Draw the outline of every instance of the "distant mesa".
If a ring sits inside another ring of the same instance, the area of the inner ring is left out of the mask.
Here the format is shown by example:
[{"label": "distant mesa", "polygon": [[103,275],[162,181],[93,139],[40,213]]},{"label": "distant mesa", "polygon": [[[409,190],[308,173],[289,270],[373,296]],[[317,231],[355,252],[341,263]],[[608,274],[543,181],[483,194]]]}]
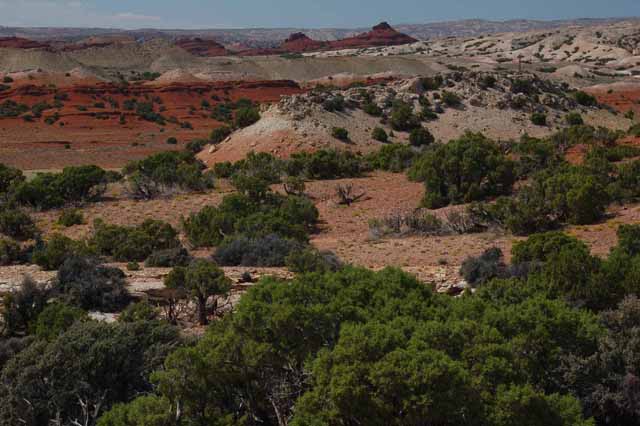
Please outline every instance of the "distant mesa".
[{"label": "distant mesa", "polygon": [[357,48],[392,46],[416,43],[418,40],[405,34],[399,32],[394,29],[386,22],[382,22],[372,28],[372,31],[348,38],[331,42],[330,43],[332,49]]},{"label": "distant mesa", "polygon": [[280,47],[280,49],[291,53],[313,51],[317,50],[321,50],[326,47],[326,43],[324,42],[313,40],[303,33],[299,32],[292,34],[284,41]]},{"label": "distant mesa", "polygon": [[391,46],[415,43],[417,40],[392,28],[387,22],[383,22],[373,27],[371,31],[347,38],[333,41],[318,41],[312,39],[303,33],[299,32],[291,34],[279,47],[271,49],[252,49],[239,52],[240,56],[273,55],[291,53],[297,53],[318,51]]},{"label": "distant mesa", "polygon": [[[238,46],[232,46],[228,48],[215,40],[196,37],[180,38],[174,39],[174,45],[183,49],[195,56],[206,57],[211,57],[237,55],[242,56],[273,55],[280,55],[290,53],[298,53],[333,50],[391,46],[413,43],[417,40],[392,28],[388,23],[384,22],[373,27],[371,31],[340,40],[328,41],[315,40],[300,32],[293,33],[276,48],[262,48],[238,50]],[[29,49],[42,49],[54,52],[56,51],[69,52],[91,48],[98,48],[131,43],[136,43],[136,39],[126,35],[115,35],[111,36],[101,36],[90,37],[84,40],[71,43],[55,41],[50,42],[30,40],[25,38],[15,37],[8,37],[0,38],[0,48]]]},{"label": "distant mesa", "polygon": [[177,39],[175,43],[177,46],[196,56],[208,57],[223,56],[229,55],[230,53],[223,45],[211,39],[204,39],[197,37],[195,38],[185,38]]},{"label": "distant mesa", "polygon": [[0,37],[0,48],[26,49],[48,49],[52,47],[49,44],[23,38],[15,37]]}]

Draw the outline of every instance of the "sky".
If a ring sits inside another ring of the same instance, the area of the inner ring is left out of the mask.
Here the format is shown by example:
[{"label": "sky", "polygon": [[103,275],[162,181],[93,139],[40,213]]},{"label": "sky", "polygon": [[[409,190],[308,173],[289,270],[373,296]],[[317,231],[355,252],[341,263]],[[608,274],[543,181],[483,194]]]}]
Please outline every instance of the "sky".
[{"label": "sky", "polygon": [[6,26],[97,27],[122,28],[212,28],[285,27],[316,28],[329,27],[344,28],[367,27],[383,20],[393,24],[422,23],[473,18],[498,20],[515,19],[560,19],[586,17],[591,18],[640,16],[640,0],[288,0],[0,0],[0,25]]}]

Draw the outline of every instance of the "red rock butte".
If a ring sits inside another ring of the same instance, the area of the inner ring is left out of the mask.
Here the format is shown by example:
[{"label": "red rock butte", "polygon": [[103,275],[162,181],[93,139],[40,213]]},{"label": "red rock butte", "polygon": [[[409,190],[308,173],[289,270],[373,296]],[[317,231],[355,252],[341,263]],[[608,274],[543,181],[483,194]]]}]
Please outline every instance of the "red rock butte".
[{"label": "red rock butte", "polygon": [[176,46],[181,48],[196,56],[210,57],[213,56],[224,56],[229,55],[229,51],[221,44],[212,39],[192,38],[182,38],[175,41]]}]

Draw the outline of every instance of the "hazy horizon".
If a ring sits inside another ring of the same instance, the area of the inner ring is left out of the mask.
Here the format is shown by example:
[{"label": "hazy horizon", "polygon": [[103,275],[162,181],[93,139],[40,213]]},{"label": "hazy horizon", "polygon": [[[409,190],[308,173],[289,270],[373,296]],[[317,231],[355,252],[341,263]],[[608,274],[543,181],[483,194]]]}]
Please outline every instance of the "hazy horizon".
[{"label": "hazy horizon", "polygon": [[326,0],[321,3],[308,0],[276,0],[268,4],[254,0],[237,0],[232,3],[227,2],[199,0],[184,0],[180,2],[165,0],[137,0],[121,1],[87,0],[0,0],[0,27],[98,28],[132,30],[137,29],[224,29],[333,28],[347,29],[367,27],[381,21],[387,21],[394,25],[424,24],[475,19],[500,22],[514,20],[537,20],[544,21],[576,19],[603,19],[632,18],[640,16],[640,3],[636,0],[615,0],[605,3],[598,0],[584,0],[577,8],[573,0],[540,0],[535,3],[505,0],[487,0],[483,2],[472,0],[459,0],[447,2],[410,0],[398,0],[391,2],[380,0],[365,0],[350,1]]}]

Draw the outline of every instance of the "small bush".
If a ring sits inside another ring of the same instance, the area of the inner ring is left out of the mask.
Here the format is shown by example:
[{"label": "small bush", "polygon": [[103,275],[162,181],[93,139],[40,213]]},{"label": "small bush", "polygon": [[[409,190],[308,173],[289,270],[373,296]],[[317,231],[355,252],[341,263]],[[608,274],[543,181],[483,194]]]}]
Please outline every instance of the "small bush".
[{"label": "small bush", "polygon": [[159,314],[156,308],[152,307],[146,300],[141,302],[131,304],[119,314],[118,318],[118,322],[125,323],[133,323],[141,321],[153,321],[159,319]]},{"label": "small bush", "polygon": [[185,248],[181,247],[174,248],[154,251],[147,259],[145,262],[145,267],[166,267],[187,266],[193,259]]},{"label": "small bush", "polygon": [[385,143],[388,142],[389,137],[387,133],[383,128],[377,127],[373,129],[372,134],[372,138],[377,141]]},{"label": "small bush", "polygon": [[15,209],[3,209],[0,213],[0,233],[21,241],[31,239],[35,237],[38,231],[31,217],[23,211]]},{"label": "small bush", "polygon": [[442,100],[445,105],[449,107],[457,107],[461,105],[462,104],[462,100],[461,99],[456,93],[444,90],[442,93]]},{"label": "small bush", "polygon": [[338,127],[333,127],[331,133],[332,137],[345,142],[349,141],[349,133],[346,129]]},{"label": "small bush", "polygon": [[589,107],[596,106],[597,104],[597,99],[593,96],[585,92],[581,91],[577,91],[574,95],[574,97],[577,103],[583,106]]},{"label": "small bush", "polygon": [[40,339],[48,341],[52,341],[69,329],[75,322],[88,320],[88,315],[84,310],[59,302],[55,302],[48,305],[38,316],[35,325],[35,335]]},{"label": "small bush", "polygon": [[5,335],[14,336],[20,333],[24,333],[32,329],[37,318],[44,308],[49,297],[49,292],[45,287],[38,284],[26,275],[18,289],[4,295],[2,301],[2,315]]},{"label": "small bush", "polygon": [[546,126],[547,124],[547,115],[543,113],[536,112],[531,115],[531,121],[534,125],[541,126]]},{"label": "small bush", "polygon": [[180,243],[177,237],[177,231],[170,225],[164,222],[148,219],[140,225],[135,227],[127,227],[105,224],[101,221],[95,221],[93,235],[89,241],[89,246],[97,253],[104,256],[110,256],[117,261],[135,261],[140,262],[145,260],[155,251],[180,247]]},{"label": "small bush", "polygon": [[128,271],[140,271],[141,269],[141,268],[138,262],[128,262],[126,267]]},{"label": "small bush", "polygon": [[241,108],[236,112],[234,123],[237,128],[242,128],[247,127],[255,123],[260,120],[260,114],[257,108],[253,107],[247,107]]},{"label": "small bush", "polygon": [[396,172],[401,172],[410,167],[417,154],[409,146],[400,144],[391,144],[384,146],[378,151],[367,156],[367,160],[374,169]]},{"label": "small bush", "polygon": [[214,255],[214,260],[219,264],[223,266],[243,266],[266,267],[285,267],[287,258],[292,252],[299,251],[303,248],[300,243],[295,241],[283,238],[277,235],[268,235],[262,238],[253,239],[242,236],[235,238],[225,240],[216,251]]},{"label": "small bush", "polygon": [[503,254],[500,249],[495,247],[486,250],[478,257],[468,257],[463,263],[460,270],[460,275],[470,284],[474,286],[483,284],[495,278],[502,277],[507,267],[503,261]]},{"label": "small bush", "polygon": [[337,95],[331,97],[323,102],[323,106],[326,111],[333,112],[339,112],[344,111],[345,107],[345,103],[344,99],[341,95]]},{"label": "small bush", "polygon": [[572,112],[568,114],[567,114],[565,118],[566,122],[569,126],[577,126],[584,125],[584,121],[581,115],[577,112]]},{"label": "small bush", "polygon": [[68,303],[86,310],[99,310],[105,312],[116,312],[128,304],[130,298],[125,286],[125,275],[120,269],[103,266],[95,260],[78,256],[69,256],[60,268],[53,286],[53,290],[60,295]]},{"label": "small bush", "polygon": [[375,117],[379,117],[381,116],[383,111],[382,110],[379,106],[371,102],[370,102],[363,104],[363,111],[367,114]]},{"label": "small bush", "polygon": [[426,194],[422,204],[429,208],[439,208],[452,203],[462,203],[481,200],[486,197],[510,193],[515,179],[513,162],[509,160],[495,143],[480,134],[467,133],[463,137],[428,151],[415,161],[409,172],[410,179],[425,181]]},{"label": "small bush", "polygon": [[223,141],[229,136],[231,135],[232,131],[232,129],[228,126],[223,126],[215,129],[211,132],[210,139],[211,143],[216,144],[217,144]]},{"label": "small bush", "polygon": [[421,126],[414,129],[410,132],[409,139],[410,144],[413,146],[419,147],[431,145],[436,140],[429,130]]},{"label": "small bush", "polygon": [[21,249],[19,244],[12,240],[4,238],[0,238],[0,266],[7,266],[11,265],[15,263],[21,259]]},{"label": "small bush", "polygon": [[425,91],[431,91],[438,90],[442,87],[444,80],[442,76],[438,75],[437,76],[431,77],[426,77],[421,79],[421,82],[423,87]]},{"label": "small bush", "polygon": [[84,217],[81,211],[77,209],[65,209],[61,214],[57,222],[60,226],[69,227],[77,225],[80,225],[84,223]]},{"label": "small bush", "polygon": [[78,242],[60,234],[53,234],[48,241],[39,243],[34,250],[32,256],[32,262],[45,270],[57,270],[69,256],[85,254],[89,251],[82,242]]},{"label": "small bush", "polygon": [[169,137],[166,142],[167,144],[172,145],[177,145],[178,143],[178,142],[177,138],[173,137]]},{"label": "small bush", "polygon": [[389,121],[392,128],[397,131],[409,131],[419,126],[420,124],[419,120],[414,113],[413,106],[403,101],[395,101],[393,105]]},{"label": "small bush", "polygon": [[338,270],[343,266],[340,260],[333,252],[327,251],[317,251],[307,247],[306,249],[292,252],[286,257],[285,262],[287,267],[291,272],[300,273],[305,273],[320,272],[318,273],[333,272]]}]

